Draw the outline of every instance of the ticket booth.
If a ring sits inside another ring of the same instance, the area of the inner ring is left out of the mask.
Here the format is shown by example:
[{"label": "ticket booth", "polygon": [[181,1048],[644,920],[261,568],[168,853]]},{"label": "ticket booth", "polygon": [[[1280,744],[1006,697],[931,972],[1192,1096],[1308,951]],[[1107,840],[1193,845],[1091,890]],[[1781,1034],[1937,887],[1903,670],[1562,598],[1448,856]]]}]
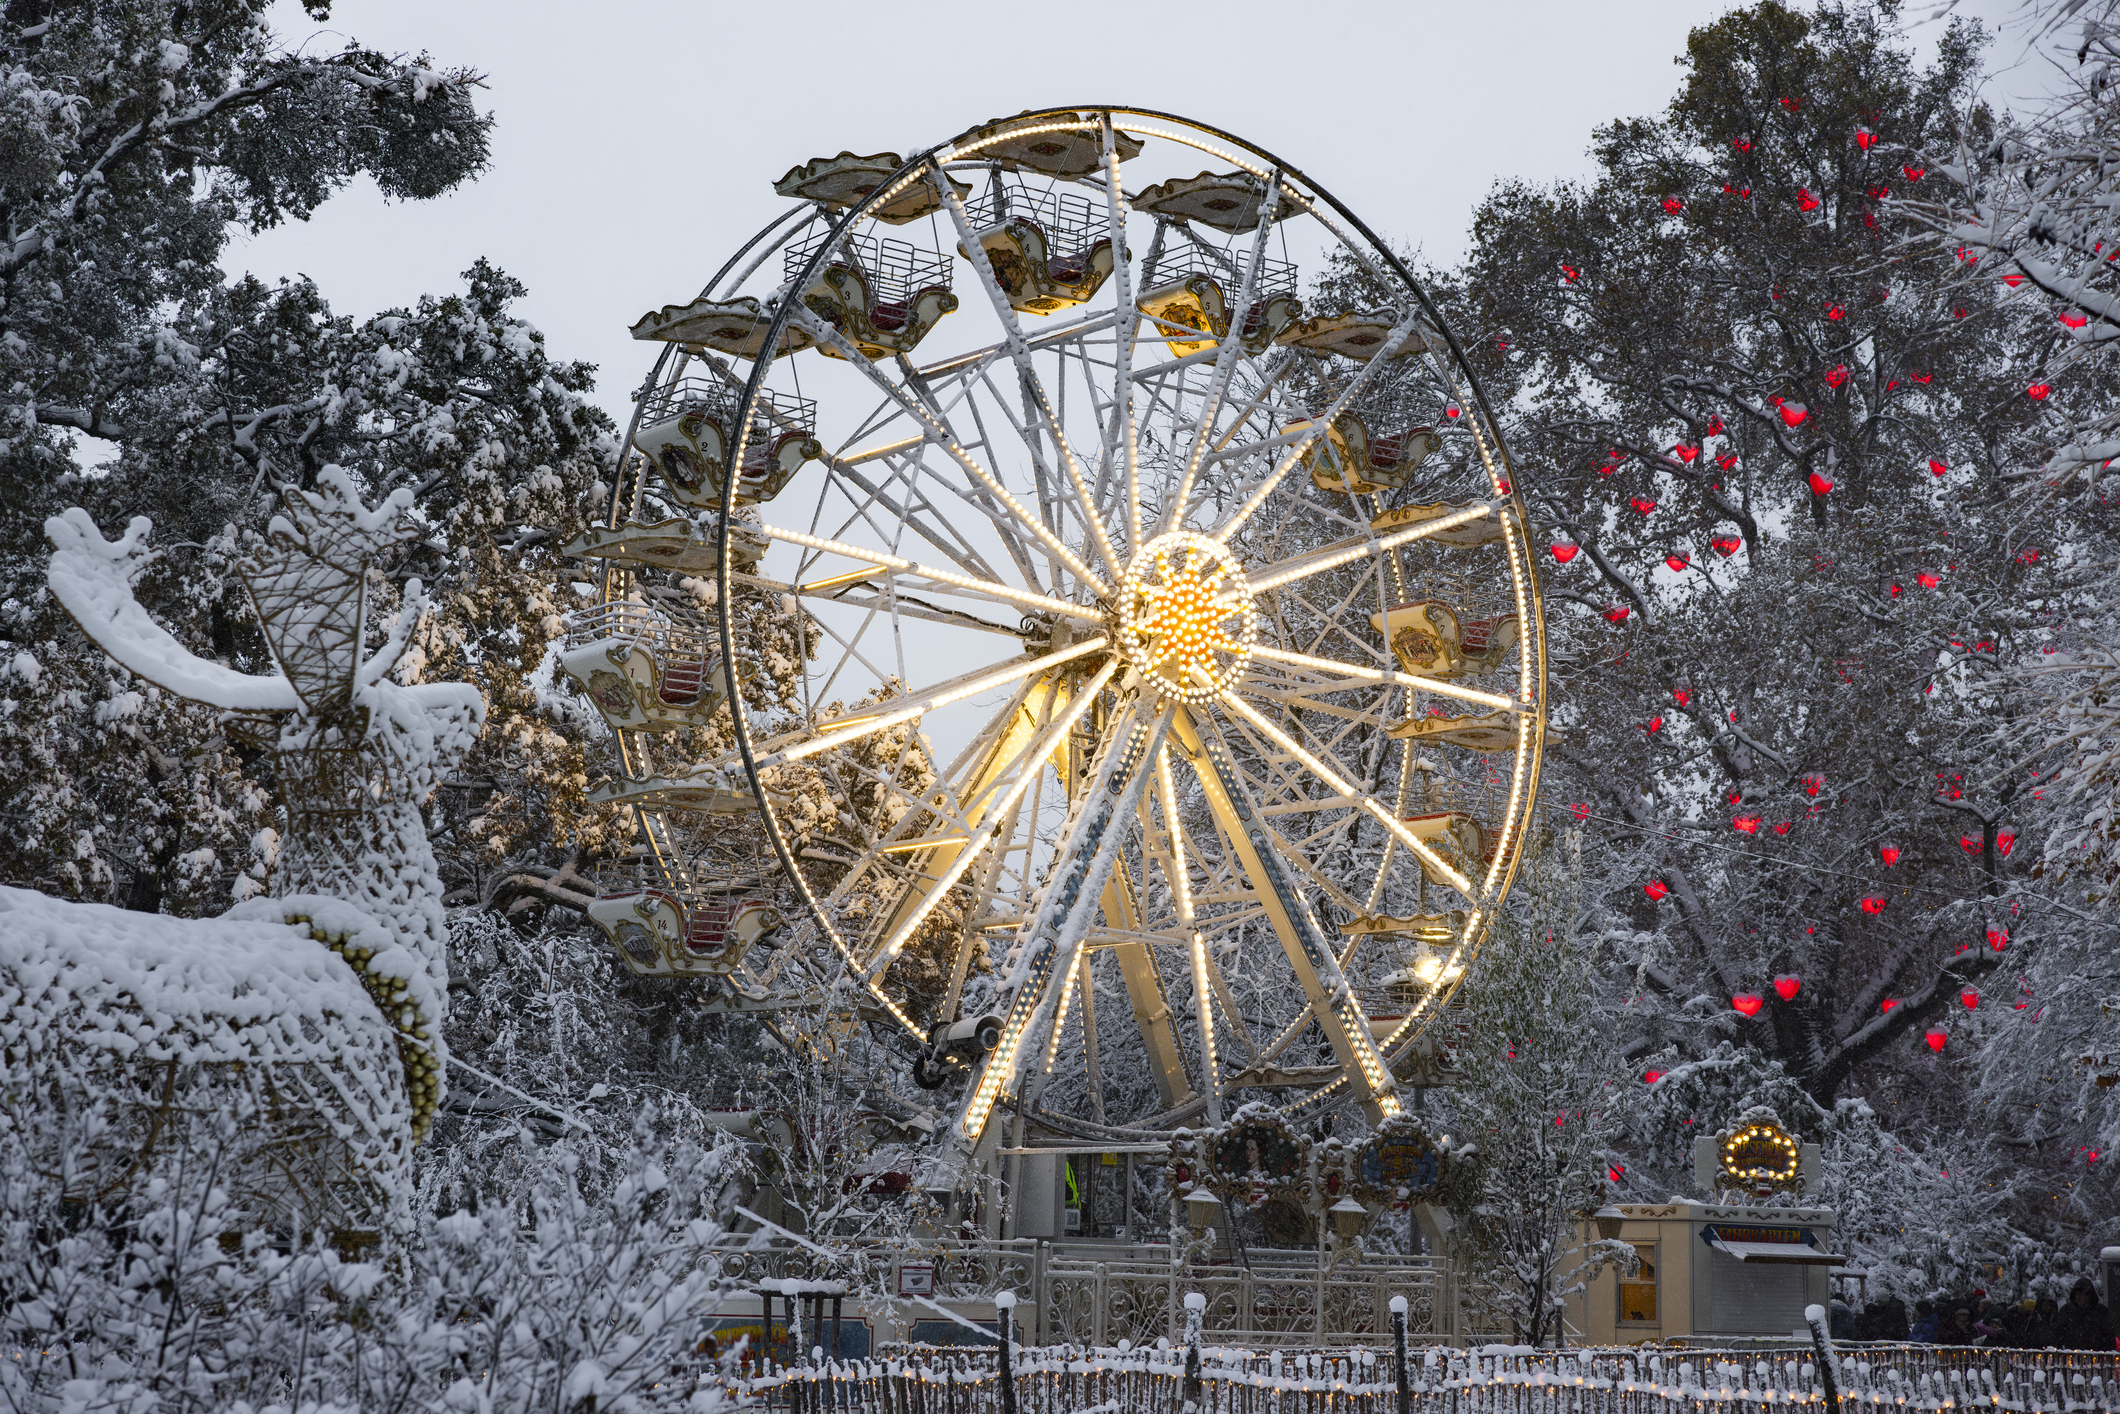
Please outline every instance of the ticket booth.
[{"label": "ticket booth", "polygon": [[[1835,1214],[1825,1208],[1730,1206],[1674,1199],[1662,1204],[1618,1205],[1605,1211],[1603,1224],[1635,1249],[1640,1265],[1631,1273],[1605,1267],[1568,1303],[1571,1336],[1591,1344],[1620,1344],[1688,1337],[1789,1336],[1805,1331],[1804,1307],[1830,1301],[1831,1271],[1847,1259],[1831,1250]],[[1593,1241],[1603,1235],[1596,1219],[1583,1224],[1582,1241]]]}]

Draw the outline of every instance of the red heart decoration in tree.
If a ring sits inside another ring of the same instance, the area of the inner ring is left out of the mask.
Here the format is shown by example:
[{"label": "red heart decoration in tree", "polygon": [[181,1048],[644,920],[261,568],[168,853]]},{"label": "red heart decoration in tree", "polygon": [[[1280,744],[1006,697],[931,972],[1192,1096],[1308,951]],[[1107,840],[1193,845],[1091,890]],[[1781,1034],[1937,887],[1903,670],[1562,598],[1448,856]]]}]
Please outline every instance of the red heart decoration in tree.
[{"label": "red heart decoration in tree", "polygon": [[1700,447],[1681,443],[1674,445],[1673,452],[1684,462],[1690,464],[1699,456]]},{"label": "red heart decoration in tree", "polygon": [[1895,865],[1901,854],[1900,847],[1887,845],[1880,848],[1880,857],[1883,864],[1887,867]]},{"label": "red heart decoration in tree", "polygon": [[1651,881],[1644,885],[1644,893],[1653,900],[1662,900],[1668,893],[1668,886],[1664,881],[1657,879]]},{"label": "red heart decoration in tree", "polygon": [[1447,419],[1457,419],[1460,415],[1460,410],[1455,404],[1447,406],[1444,410],[1444,414]]},{"label": "red heart decoration in tree", "polygon": [[1688,689],[1682,687],[1674,689],[1673,693],[1674,699],[1681,707],[1690,704],[1692,696]]},{"label": "red heart decoration in tree", "polygon": [[1757,1015],[1764,1005],[1764,999],[1757,994],[1741,993],[1732,997],[1732,1007],[1748,1018]]},{"label": "red heart decoration in tree", "polygon": [[1774,830],[1777,835],[1786,835],[1793,827],[1793,821],[1784,821],[1775,823]]},{"label": "red heart decoration in tree", "polygon": [[1793,1001],[1800,991],[1802,985],[1800,977],[1792,975],[1775,977],[1773,984],[1778,995],[1784,1002]]},{"label": "red heart decoration in tree", "polygon": [[1712,437],[1721,434],[1724,430],[1724,420],[1717,414],[1711,418],[1705,429],[1705,436]]},{"label": "red heart decoration in tree", "polygon": [[1969,1010],[1976,1009],[1980,1000],[1980,994],[1977,989],[1969,986],[1960,991],[1960,999],[1965,1007]]},{"label": "red heart decoration in tree", "polygon": [[1690,555],[1679,552],[1674,552],[1666,557],[1665,563],[1673,572],[1682,572],[1690,567]]},{"label": "red heart decoration in tree", "polygon": [[1866,190],[1868,196],[1873,199],[1880,200],[1885,199],[1889,194],[1889,188],[1881,183],[1873,183]]},{"label": "red heart decoration in tree", "polygon": [[1730,804],[1735,805],[1740,804],[1742,800],[1742,794],[1738,791],[1732,791],[1727,793],[1727,798]]},{"label": "red heart decoration in tree", "polygon": [[1779,413],[1786,425],[1792,428],[1800,425],[1805,419],[1808,411],[1806,405],[1786,401],[1779,404]]},{"label": "red heart decoration in tree", "polygon": [[1981,837],[1973,835],[1963,835],[1959,841],[1963,850],[1969,854],[1976,854],[1981,851],[1983,843]]},{"label": "red heart decoration in tree", "polygon": [[1923,384],[1927,384],[1932,380],[1933,374],[1929,373],[1914,373],[1910,375],[1914,381]]},{"label": "red heart decoration in tree", "polygon": [[1737,453],[1730,452],[1717,459],[1717,466],[1726,472],[1734,469],[1738,461]]},{"label": "red heart decoration in tree", "polygon": [[1740,832],[1756,836],[1763,818],[1757,815],[1743,815],[1732,818],[1733,828]]},{"label": "red heart decoration in tree", "polygon": [[1644,730],[1652,735],[1659,732],[1664,722],[1663,716],[1658,715],[1644,725]]},{"label": "red heart decoration in tree", "polygon": [[1800,211],[1807,212],[1813,211],[1821,205],[1821,201],[1806,188],[1800,188],[1797,199]]},{"label": "red heart decoration in tree", "polygon": [[1800,104],[1800,97],[1784,97],[1779,100],[1780,105],[1786,110],[1793,111],[1797,109]]},{"label": "red heart decoration in tree", "polygon": [[1609,622],[1618,623],[1624,621],[1629,615],[1631,611],[1628,605],[1616,604],[1607,608],[1604,612],[1604,616]]},{"label": "red heart decoration in tree", "polygon": [[2003,277],[2004,283],[2011,288],[2016,288],[2022,284],[2025,277],[2017,273],[2012,273]]},{"label": "red heart decoration in tree", "polygon": [[2036,401],[2045,399],[2051,391],[2050,385],[2040,383],[2031,385],[2026,390],[2027,396]]},{"label": "red heart decoration in tree", "polygon": [[2061,323],[2072,329],[2080,329],[2086,326],[2088,322],[2088,317],[2079,313],[2065,313],[2058,316]]},{"label": "red heart decoration in tree", "polygon": [[2002,830],[1995,833],[1995,843],[1998,851],[2006,858],[2013,847],[2016,836],[2013,831]]},{"label": "red heart decoration in tree", "polygon": [[1657,501],[1640,497],[1634,497],[1629,499],[1632,508],[1645,517],[1654,512],[1657,506]]},{"label": "red heart decoration in tree", "polygon": [[1902,591],[1902,587],[1897,583],[1893,583],[1889,585],[1889,596],[1895,599],[1901,595]]},{"label": "red heart decoration in tree", "polygon": [[1732,146],[1740,152],[1749,153],[1752,149],[1752,141],[1747,137],[1740,136],[1732,139]]},{"label": "red heart decoration in tree", "polygon": [[1883,898],[1876,896],[1862,898],[1860,905],[1863,911],[1874,916],[1880,914],[1884,909],[1887,901]]},{"label": "red heart decoration in tree", "polygon": [[1683,201],[1675,197],[1666,197],[1661,204],[1663,209],[1667,214],[1676,215],[1683,209]]},{"label": "red heart decoration in tree", "polygon": [[1826,317],[1830,320],[1842,320],[1845,316],[1845,310],[1842,305],[1835,303],[1829,303],[1824,306]]},{"label": "red heart decoration in tree", "polygon": [[1722,556],[1727,557],[1735,553],[1742,545],[1742,541],[1735,537],[1716,537],[1711,542],[1711,546]]},{"label": "red heart decoration in tree", "polygon": [[1866,152],[1872,148],[1879,140],[1878,135],[1866,129],[1858,129],[1855,136],[1855,142],[1859,149]]},{"label": "red heart decoration in tree", "polygon": [[1824,375],[1824,379],[1830,387],[1837,388],[1843,384],[1849,378],[1849,373],[1844,364],[1829,371]]},{"label": "red heart decoration in tree", "polygon": [[1644,1072],[1643,1078],[1645,1083],[1653,1085],[1663,1077],[1664,1072],[1652,1069]]},{"label": "red heart decoration in tree", "polygon": [[1949,468],[1945,462],[1939,459],[1931,458],[1928,463],[1929,468],[1934,476],[1941,477],[1947,474]]},{"label": "red heart decoration in tree", "polygon": [[1969,312],[1967,308],[1963,306],[1954,306],[1953,311],[1954,317],[1960,319],[1966,318]]},{"label": "red heart decoration in tree", "polygon": [[1925,174],[1925,168],[1914,166],[1902,166],[1902,173],[1910,183],[1919,182]]},{"label": "red heart decoration in tree", "polygon": [[1924,572],[1916,576],[1917,583],[1926,588],[1933,589],[1940,585],[1940,577],[1932,573]]},{"label": "red heart decoration in tree", "polygon": [[1801,777],[1801,783],[1808,796],[1816,797],[1824,787],[1825,781],[1822,773],[1812,772]]},{"label": "red heart decoration in tree", "polygon": [[1881,1010],[1887,1013],[1899,1004],[1899,999],[1891,998],[1887,998],[1882,1001],[1881,1006]]},{"label": "red heart decoration in tree", "polygon": [[1607,464],[1599,467],[1599,473],[1601,477],[1609,477],[1619,468],[1615,465]]},{"label": "red heart decoration in tree", "polygon": [[1932,1051],[1939,1053],[1944,1049],[1947,1042],[1947,1034],[1941,1030],[1932,1028],[1925,1033],[1925,1040]]},{"label": "red heart decoration in tree", "polygon": [[1625,1171],[1625,1165],[1613,1164],[1608,1166],[1608,1182],[1615,1184],[1620,1182]]},{"label": "red heart decoration in tree", "polygon": [[1581,548],[1579,544],[1563,542],[1555,542],[1549,548],[1555,560],[1562,564],[1570,563],[1576,556]]},{"label": "red heart decoration in tree", "polygon": [[1986,939],[1992,950],[2001,951],[2005,949],[2008,941],[2008,934],[2006,929],[1988,928],[1986,932]]},{"label": "red heart decoration in tree", "polygon": [[1571,812],[1576,820],[1581,821],[1586,819],[1589,812],[1590,807],[1588,802],[1575,802],[1570,806]]},{"label": "red heart decoration in tree", "polygon": [[1808,478],[1808,482],[1812,491],[1817,495],[1824,496],[1830,493],[1834,488],[1834,484],[1820,473],[1812,472]]},{"label": "red heart decoration in tree", "polygon": [[1560,268],[1566,282],[1573,284],[1579,279],[1579,271],[1568,265],[1563,263]]}]

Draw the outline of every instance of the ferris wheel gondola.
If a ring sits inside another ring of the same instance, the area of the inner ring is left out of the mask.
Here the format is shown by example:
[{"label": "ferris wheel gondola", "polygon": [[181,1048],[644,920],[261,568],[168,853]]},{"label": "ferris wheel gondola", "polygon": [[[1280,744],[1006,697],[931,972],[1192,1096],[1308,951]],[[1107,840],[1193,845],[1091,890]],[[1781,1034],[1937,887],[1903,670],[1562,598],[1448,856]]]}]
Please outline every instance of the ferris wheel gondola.
[{"label": "ferris wheel gondola", "polygon": [[[1291,1117],[1354,1103],[1376,1120],[1399,1111],[1398,1083],[1492,927],[1523,853],[1544,732],[1544,639],[1520,476],[1442,313],[1402,263],[1327,193],[1261,148],[1173,116],[1124,108],[1044,111],[979,126],[915,156],[841,154],[795,166],[777,188],[807,205],[764,230],[693,300],[645,315],[633,332],[666,347],[641,400],[610,522],[576,544],[604,567],[601,605],[579,616],[565,662],[616,731],[621,777],[605,790],[641,813],[640,887],[598,904],[615,941],[640,970],[711,971],[739,997],[826,994],[903,1033],[919,1085],[961,1084],[952,1135],[969,1152],[991,1149],[1004,1107],[1032,1140],[1158,1137],[1264,1098]],[[731,906],[697,865],[733,828],[765,843],[813,948],[762,948],[770,933],[723,926],[719,952],[686,954],[690,910]],[[1305,308],[1303,268],[1352,293],[1344,307]]]}]

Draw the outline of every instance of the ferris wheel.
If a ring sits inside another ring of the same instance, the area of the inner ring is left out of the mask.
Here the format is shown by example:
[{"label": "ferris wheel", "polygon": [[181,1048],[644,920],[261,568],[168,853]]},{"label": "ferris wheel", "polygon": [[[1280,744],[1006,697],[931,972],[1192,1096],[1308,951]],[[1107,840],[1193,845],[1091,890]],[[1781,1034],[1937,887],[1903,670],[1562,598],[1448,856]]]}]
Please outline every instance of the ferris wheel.
[{"label": "ferris wheel", "polygon": [[1263,149],[1179,117],[1127,108],[1041,111],[978,126],[913,156],[844,153],[795,165],[775,186],[793,204],[726,263],[697,298],[646,314],[632,332],[664,348],[639,402],[609,520],[568,547],[604,567],[598,604],[573,618],[563,662],[615,730],[617,772],[594,796],[638,811],[644,846],[591,911],[637,972],[717,976],[728,1006],[828,1005],[902,1035],[912,1080],[945,1101],[963,1149],[990,1152],[1009,1114],[1021,1143],[1154,1139],[1263,1100],[1291,1118],[1355,1104],[1379,1121],[1493,923],[1517,868],[1537,786],[1544,721],[1544,634],[1521,485],[1463,351],[1414,277],[1341,203]]}]

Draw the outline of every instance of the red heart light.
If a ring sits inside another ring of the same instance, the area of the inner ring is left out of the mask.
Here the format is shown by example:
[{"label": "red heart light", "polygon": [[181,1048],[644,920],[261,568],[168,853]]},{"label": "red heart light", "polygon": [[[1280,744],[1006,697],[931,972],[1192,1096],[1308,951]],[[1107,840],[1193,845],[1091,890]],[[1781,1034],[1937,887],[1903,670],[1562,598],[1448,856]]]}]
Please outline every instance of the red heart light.
[{"label": "red heart light", "polygon": [[1933,1052],[1941,1053],[1947,1043],[1947,1033],[1939,1029],[1932,1028],[1925,1033],[1925,1040]]},{"label": "red heart light", "polygon": [[2025,278],[2022,274],[2012,273],[2003,277],[2004,283],[2011,288],[2016,288],[2022,284]]},{"label": "red heart light", "polygon": [[1653,900],[1661,900],[1668,895],[1668,885],[1663,881],[1659,879],[1650,881],[1643,886],[1645,894]]},{"label": "red heart light", "polygon": [[1995,843],[1998,851],[2006,858],[2013,847],[2016,836],[2013,831],[2003,830],[1995,833]]},{"label": "red heart light", "polygon": [[1590,807],[1588,802],[1576,802],[1571,805],[1570,809],[1573,816],[1577,821],[1586,820]]},{"label": "red heart light", "polygon": [[2080,329],[2086,326],[2088,322],[2088,317],[2079,313],[2063,313],[2058,316],[2061,323],[2072,329]]},{"label": "red heart light", "polygon": [[1916,578],[1921,587],[1932,589],[1940,585],[1940,577],[1932,573],[1922,571]]},{"label": "red heart light", "polygon": [[2005,949],[2008,942],[2008,933],[2006,929],[1988,928],[1986,932],[1986,940],[1993,951],[2001,951]]},{"label": "red heart light", "polygon": [[1675,197],[1666,197],[1661,204],[1663,209],[1667,214],[1676,215],[1683,209],[1683,201]]},{"label": "red heart light", "polygon": [[1778,100],[1781,106],[1790,111],[1795,111],[1800,105],[1801,97],[1784,97]]},{"label": "red heart light", "polygon": [[1866,152],[1872,148],[1879,140],[1878,135],[1868,130],[1859,128],[1855,135],[1855,142],[1859,149]]},{"label": "red heart light", "polygon": [[1816,797],[1824,787],[1825,781],[1822,773],[1812,772],[1801,777],[1801,783],[1808,796]]},{"label": "red heart light", "polygon": [[1664,1072],[1652,1069],[1644,1072],[1643,1078],[1645,1083],[1653,1085],[1659,1081],[1663,1076]]},{"label": "red heart light", "polygon": [[1752,141],[1747,137],[1740,136],[1732,139],[1732,146],[1740,152],[1749,153],[1752,149]]},{"label": "red heart light", "polygon": [[1673,572],[1682,572],[1690,567],[1690,556],[1682,552],[1674,552],[1666,557],[1665,563]]},{"label": "red heart light", "polygon": [[1875,200],[1881,200],[1889,197],[1889,188],[1882,183],[1873,183],[1866,188],[1866,195]]},{"label": "red heart light", "polygon": [[2027,396],[2035,401],[2043,400],[2048,396],[2051,390],[2050,385],[2040,383],[2029,386],[2026,390]]},{"label": "red heart light", "polygon": [[1700,447],[1680,443],[1674,446],[1673,451],[1683,462],[1690,464],[1696,459],[1700,452]]},{"label": "red heart light", "polygon": [[1887,1013],[1899,1004],[1899,999],[1891,998],[1887,998],[1882,1001],[1881,1008],[1883,1012]]},{"label": "red heart light", "polygon": [[1927,464],[1933,475],[1940,478],[1947,474],[1949,468],[1946,462],[1939,459],[1931,458]]},{"label": "red heart light", "polygon": [[1555,542],[1550,546],[1550,550],[1555,560],[1562,564],[1570,563],[1580,551],[1580,545],[1575,543],[1561,542]]},{"label": "red heart light", "polygon": [[1623,622],[1629,615],[1631,610],[1627,605],[1616,604],[1607,608],[1604,612],[1604,616],[1609,622],[1616,623]]},{"label": "red heart light", "polygon": [[1712,437],[1721,434],[1724,430],[1724,420],[1717,414],[1711,418],[1705,429],[1705,436]]},{"label": "red heart light", "polygon": [[1637,497],[1630,498],[1631,507],[1638,513],[1646,517],[1655,511],[1657,504],[1656,500]]},{"label": "red heart light", "polygon": [[1815,210],[1821,205],[1821,201],[1806,188],[1800,188],[1798,193],[1797,202],[1801,211],[1808,212]]},{"label": "red heart light", "polygon": [[1824,379],[1830,387],[1837,388],[1847,381],[1850,375],[1844,364],[1829,371],[1824,375]]},{"label": "red heart light", "polygon": [[1901,595],[1902,591],[1902,586],[1897,583],[1891,583],[1888,588],[1889,595],[1895,599]]},{"label": "red heart light", "polygon": [[1660,731],[1664,723],[1664,719],[1660,714],[1644,724],[1644,730],[1652,735]]},{"label": "red heart light", "polygon": [[1741,540],[1735,537],[1716,537],[1711,542],[1711,546],[1722,556],[1727,557],[1735,553],[1742,545]]},{"label": "red heart light", "polygon": [[1748,1018],[1757,1015],[1764,1005],[1764,998],[1757,994],[1741,993],[1732,997],[1732,1007]]},{"label": "red heart light", "polygon": [[1824,306],[1825,316],[1830,320],[1840,320],[1844,318],[1846,312],[1844,306],[1836,303],[1829,303]]},{"label": "red heart light", "polygon": [[1732,825],[1739,832],[1756,835],[1762,822],[1762,817],[1755,815],[1742,815],[1733,818]]},{"label": "red heart light", "polygon": [[1560,267],[1564,280],[1568,283],[1575,283],[1579,277],[1579,271],[1564,263]]},{"label": "red heart light", "polygon": [[1870,896],[1862,899],[1859,904],[1863,911],[1873,916],[1881,914],[1886,905],[1886,900],[1878,896]]},{"label": "red heart light", "polygon": [[1461,414],[1460,410],[1455,404],[1447,406],[1444,410],[1444,414],[1447,419],[1457,419]]},{"label": "red heart light", "polygon": [[1608,1166],[1608,1182],[1615,1184],[1620,1182],[1625,1171],[1625,1165],[1613,1164]]},{"label": "red heart light", "polygon": [[1976,1009],[1980,1000],[1980,994],[1977,989],[1969,986],[1963,989],[1960,994],[1960,999],[1965,1007],[1969,1010]]},{"label": "red heart light", "polygon": [[1717,466],[1726,471],[1733,470],[1739,460],[1736,452],[1728,453],[1717,459]]},{"label": "red heart light", "polygon": [[1901,848],[1888,845],[1880,848],[1880,858],[1885,866],[1890,867],[1896,864],[1901,854]]},{"label": "red heart light", "polygon": [[1688,705],[1691,700],[1691,694],[1686,688],[1676,688],[1673,693],[1674,699],[1680,706]]},{"label": "red heart light", "polygon": [[1914,381],[1925,385],[1933,380],[1933,373],[1914,373],[1910,375]]},{"label": "red heart light", "polygon": [[1962,319],[1968,317],[1969,311],[1965,306],[1954,306],[1952,311],[1955,318]]},{"label": "red heart light", "polygon": [[1803,404],[1791,402],[1782,402],[1779,407],[1780,416],[1787,426],[1793,428],[1802,424],[1807,415],[1807,407]]},{"label": "red heart light", "polygon": [[1784,1002],[1793,1001],[1802,987],[1801,979],[1793,975],[1784,975],[1774,979],[1774,986],[1777,993]]},{"label": "red heart light", "polygon": [[1914,166],[1902,166],[1902,173],[1910,183],[1919,182],[1925,176],[1925,168]]},{"label": "red heart light", "polygon": [[1967,854],[1976,854],[1980,852],[1983,841],[1979,836],[1965,835],[1960,838],[1961,847]]},{"label": "red heart light", "polygon": [[1834,483],[1818,472],[1812,472],[1808,478],[1808,482],[1815,495],[1824,496],[1830,493],[1834,488]]},{"label": "red heart light", "polygon": [[1777,835],[1786,835],[1793,827],[1793,821],[1784,821],[1775,823],[1774,830]]}]

